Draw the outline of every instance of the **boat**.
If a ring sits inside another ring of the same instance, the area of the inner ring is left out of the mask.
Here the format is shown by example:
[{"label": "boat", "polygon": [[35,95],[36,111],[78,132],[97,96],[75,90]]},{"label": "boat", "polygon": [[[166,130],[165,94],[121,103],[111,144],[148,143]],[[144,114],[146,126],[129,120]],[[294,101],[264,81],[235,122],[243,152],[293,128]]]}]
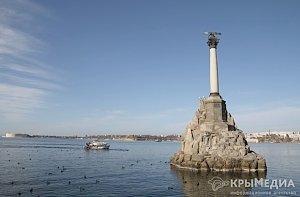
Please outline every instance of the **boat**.
[{"label": "boat", "polygon": [[91,142],[87,142],[84,148],[87,150],[91,150],[89,149],[94,150],[105,149],[109,149],[110,145],[109,144],[104,142],[93,141]]}]

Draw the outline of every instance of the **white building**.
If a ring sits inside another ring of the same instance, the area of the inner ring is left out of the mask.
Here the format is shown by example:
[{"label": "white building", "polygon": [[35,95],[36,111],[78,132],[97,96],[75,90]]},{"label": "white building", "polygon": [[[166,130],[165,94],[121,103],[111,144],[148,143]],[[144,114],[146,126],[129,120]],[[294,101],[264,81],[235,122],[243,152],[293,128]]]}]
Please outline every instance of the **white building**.
[{"label": "white building", "polygon": [[7,132],[5,136],[6,137],[16,137],[15,133],[9,132]]}]

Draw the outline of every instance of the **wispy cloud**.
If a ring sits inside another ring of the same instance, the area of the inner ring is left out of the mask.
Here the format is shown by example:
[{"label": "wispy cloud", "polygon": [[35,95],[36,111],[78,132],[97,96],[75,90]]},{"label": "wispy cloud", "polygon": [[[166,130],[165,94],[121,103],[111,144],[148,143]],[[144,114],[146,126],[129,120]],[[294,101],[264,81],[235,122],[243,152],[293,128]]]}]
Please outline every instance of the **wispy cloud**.
[{"label": "wispy cloud", "polygon": [[[0,86],[0,110],[2,118],[13,121],[14,120],[22,118],[25,115],[31,112],[31,110],[35,108],[40,107],[43,105],[42,97],[46,95],[47,93],[43,90],[34,88],[17,86],[15,85],[1,83]],[[13,120],[10,119],[13,118]]]},{"label": "wispy cloud", "polygon": [[25,57],[29,55],[28,54],[37,52],[37,50],[41,45],[42,47],[42,42],[29,34],[26,33],[22,31],[16,29],[12,27],[7,24],[1,24],[0,27],[0,43],[1,47],[0,50],[1,55],[13,56],[16,58],[27,58]]},{"label": "wispy cloud", "polygon": [[47,49],[47,44],[34,35],[34,16],[39,15],[43,15],[43,13],[48,13],[44,8],[30,1],[4,1],[6,0],[0,2],[0,117],[2,121],[16,121],[28,116],[30,114],[36,109],[44,106],[46,96],[52,91],[60,87],[56,82],[56,78],[52,67],[46,65],[39,60],[41,53]]}]

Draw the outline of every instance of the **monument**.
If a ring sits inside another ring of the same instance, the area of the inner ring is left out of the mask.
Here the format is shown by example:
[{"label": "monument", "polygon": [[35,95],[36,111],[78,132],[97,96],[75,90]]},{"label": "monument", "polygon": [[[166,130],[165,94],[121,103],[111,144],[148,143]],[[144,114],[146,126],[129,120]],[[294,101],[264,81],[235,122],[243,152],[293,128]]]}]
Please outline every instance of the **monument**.
[{"label": "monument", "polygon": [[237,128],[234,120],[230,113],[227,111],[226,104],[219,92],[218,70],[217,53],[217,46],[219,42],[217,36],[222,34],[215,32],[205,32],[208,36],[208,44],[210,52],[210,94],[208,98],[202,98],[200,101],[200,105],[191,122],[187,125],[183,140],[181,149],[171,158],[170,164],[180,168],[186,168],[198,170],[225,171],[264,171],[267,169],[265,159],[250,149],[248,144],[242,131]]}]

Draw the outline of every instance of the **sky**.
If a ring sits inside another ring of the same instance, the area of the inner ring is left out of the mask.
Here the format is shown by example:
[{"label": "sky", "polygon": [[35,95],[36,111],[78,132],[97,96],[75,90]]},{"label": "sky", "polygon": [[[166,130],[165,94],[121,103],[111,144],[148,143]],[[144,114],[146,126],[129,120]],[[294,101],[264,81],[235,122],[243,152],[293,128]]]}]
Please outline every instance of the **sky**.
[{"label": "sky", "polygon": [[245,132],[272,131],[300,131],[300,54],[300,32],[299,17],[300,0],[288,0],[243,1],[235,0],[224,1],[172,0],[112,0],[108,1],[102,0],[0,0],[0,135],[9,132],[48,135],[140,134],[183,134],[186,126],[195,114],[199,104],[199,98],[209,95],[209,50],[206,44],[208,38],[201,32],[210,31],[221,32],[218,54],[220,92],[227,105],[227,109],[233,116],[238,127]]}]

